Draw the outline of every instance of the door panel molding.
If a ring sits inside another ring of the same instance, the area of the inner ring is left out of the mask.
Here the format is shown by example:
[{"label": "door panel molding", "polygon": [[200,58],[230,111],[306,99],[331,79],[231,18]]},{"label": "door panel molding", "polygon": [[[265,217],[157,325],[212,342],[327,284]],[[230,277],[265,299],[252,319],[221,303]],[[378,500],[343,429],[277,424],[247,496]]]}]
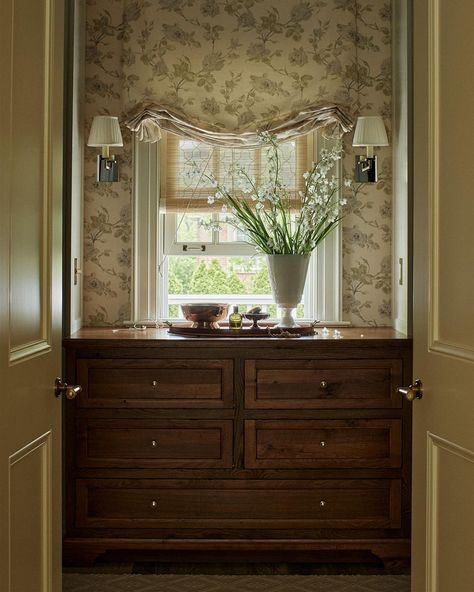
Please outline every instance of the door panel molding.
[{"label": "door panel molding", "polygon": [[20,362],[29,360],[33,358],[50,352],[52,348],[48,340],[40,340],[35,342],[11,348],[9,357],[10,365],[16,364]]},{"label": "door panel molding", "polygon": [[[443,169],[440,156],[441,126],[441,41],[440,16],[442,0],[428,0],[428,202],[430,226],[429,244],[430,248],[430,264],[429,281],[430,285],[429,336],[429,351],[446,355],[464,360],[474,361],[474,343],[459,343],[441,338],[440,321],[443,312],[440,308],[440,296],[439,292],[441,271],[440,266],[440,244],[441,174]],[[444,111],[444,116],[450,116]]]},{"label": "door panel molding", "polygon": [[[40,560],[41,570],[39,577],[41,587],[37,592],[49,592],[53,589],[52,580],[52,547],[53,543],[52,520],[53,513],[52,502],[52,432],[48,431],[14,453],[9,458],[8,483],[8,542],[9,556],[8,560],[9,568],[9,589],[19,582],[15,582],[15,561],[14,552],[17,533],[12,523],[13,519],[15,501],[15,479],[21,479],[21,475],[15,476],[24,461],[31,461],[38,465],[38,471],[40,475],[39,483],[28,483],[31,496],[35,495],[34,489],[36,485],[41,516],[39,520],[41,524],[41,556]],[[18,562],[23,564],[23,557],[19,557]],[[32,473],[26,468],[26,477]],[[30,570],[35,568],[31,565]]]},{"label": "door panel molding", "polygon": [[[462,447],[457,444],[428,431],[427,434],[427,468],[426,517],[426,579],[427,585],[426,589],[432,592],[437,592],[438,588],[438,574],[437,569],[438,563],[438,547],[439,543],[438,532],[439,500],[438,492],[440,483],[439,478],[439,453],[441,449],[469,463],[474,464],[474,452]],[[474,467],[468,467],[472,471]]]},{"label": "door panel molding", "polygon": [[463,347],[458,344],[449,343],[444,341],[438,340],[430,341],[429,351],[434,353],[438,353],[448,355],[452,357],[461,359],[467,361],[474,362],[474,349]]},{"label": "door panel molding", "polygon": [[[13,65],[20,59],[21,68],[11,67],[9,81],[11,89],[8,144],[10,148],[12,169],[12,186],[10,194],[11,213],[10,228],[9,269],[10,281],[9,326],[10,343],[9,352],[9,363],[13,364],[33,358],[51,351],[52,322],[51,313],[51,298],[52,274],[50,256],[52,249],[52,202],[55,182],[52,176],[55,169],[53,144],[52,119],[54,111],[55,91],[52,73],[55,67],[54,59],[55,41],[53,32],[54,0],[41,0],[34,9],[43,21],[38,28],[38,36],[25,53],[21,29],[25,25],[24,12],[28,10],[28,5],[22,2],[12,3],[13,27],[12,37]],[[17,128],[22,114],[29,111],[37,114],[33,136],[39,140],[33,147],[39,162],[37,169],[32,169],[33,179],[26,184],[21,181],[15,185],[19,173],[15,169],[15,163],[24,159],[24,143],[17,139],[23,135]],[[31,286],[38,280],[38,290],[32,293],[34,306],[29,310],[24,282],[25,274],[19,273],[20,283],[16,288],[16,268],[23,265],[28,258],[34,270]],[[36,74],[38,96],[22,92],[28,83],[29,71],[29,57],[34,58]],[[28,209],[32,232],[29,241],[24,241],[24,209]],[[23,228],[23,232],[15,234],[14,227]],[[36,252],[36,261],[27,254]],[[37,105],[37,96],[41,97],[41,105]],[[22,296],[17,303],[15,293]],[[28,194],[34,185],[35,190]],[[22,98],[18,104],[18,95]]]},{"label": "door panel molding", "polygon": [[438,290],[439,280],[439,218],[440,186],[439,169],[440,158],[439,149],[440,124],[439,101],[440,97],[439,62],[440,58],[439,37],[439,0],[428,0],[428,211],[430,223],[429,227],[430,269],[429,275],[430,289],[429,320],[429,348],[434,350],[434,343],[438,342],[439,298]]}]

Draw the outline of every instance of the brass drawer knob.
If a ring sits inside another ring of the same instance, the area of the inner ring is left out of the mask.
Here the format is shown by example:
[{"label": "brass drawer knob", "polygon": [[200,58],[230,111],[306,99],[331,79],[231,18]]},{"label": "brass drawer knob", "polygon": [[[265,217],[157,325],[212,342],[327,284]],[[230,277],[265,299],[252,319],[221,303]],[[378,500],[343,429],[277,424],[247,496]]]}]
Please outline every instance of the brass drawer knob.
[{"label": "brass drawer knob", "polygon": [[322,508],[326,506],[326,502],[325,500],[321,500],[319,503],[320,507],[322,507]]},{"label": "brass drawer knob", "polygon": [[320,383],[320,388],[324,390],[326,390],[328,388],[328,384],[327,381],[323,380]]},{"label": "brass drawer knob", "polygon": [[152,500],[151,503],[151,508],[156,509],[158,506],[158,502],[156,500]]},{"label": "brass drawer knob", "polygon": [[320,445],[323,449],[326,445],[326,442],[324,441],[320,441]]},{"label": "brass drawer knob", "polygon": [[151,443],[152,447],[155,448],[158,446],[158,442],[156,440],[152,440]]},{"label": "brass drawer knob", "polygon": [[158,382],[155,380],[153,380],[151,384],[152,388],[156,389],[158,386]]}]

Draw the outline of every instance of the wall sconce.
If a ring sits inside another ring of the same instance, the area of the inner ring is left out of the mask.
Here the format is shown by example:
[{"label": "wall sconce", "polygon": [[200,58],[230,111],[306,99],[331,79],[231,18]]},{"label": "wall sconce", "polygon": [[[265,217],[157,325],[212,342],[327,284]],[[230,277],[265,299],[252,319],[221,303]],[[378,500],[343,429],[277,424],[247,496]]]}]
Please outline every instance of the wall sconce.
[{"label": "wall sconce", "polygon": [[110,155],[110,147],[119,147],[123,146],[123,141],[117,116],[94,116],[88,140],[87,145],[91,147],[102,147],[102,153],[97,156],[97,181],[115,182],[119,180],[118,161],[115,155]]},{"label": "wall sconce", "polygon": [[378,181],[377,170],[377,158],[374,154],[374,146],[389,146],[386,130],[381,116],[363,116],[358,117],[352,145],[355,147],[367,147],[367,155],[356,155],[355,160],[355,176],[357,182],[364,183],[374,183]]}]

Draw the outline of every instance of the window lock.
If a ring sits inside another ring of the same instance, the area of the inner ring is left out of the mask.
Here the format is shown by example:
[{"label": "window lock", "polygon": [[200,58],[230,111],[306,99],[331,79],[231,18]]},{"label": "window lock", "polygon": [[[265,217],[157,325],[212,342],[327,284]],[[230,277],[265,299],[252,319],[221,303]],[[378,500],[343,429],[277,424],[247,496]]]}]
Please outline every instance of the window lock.
[{"label": "window lock", "polygon": [[206,250],[206,245],[202,244],[203,245],[191,245],[183,244],[182,246],[182,250],[186,252],[191,251],[196,251],[205,252]]}]

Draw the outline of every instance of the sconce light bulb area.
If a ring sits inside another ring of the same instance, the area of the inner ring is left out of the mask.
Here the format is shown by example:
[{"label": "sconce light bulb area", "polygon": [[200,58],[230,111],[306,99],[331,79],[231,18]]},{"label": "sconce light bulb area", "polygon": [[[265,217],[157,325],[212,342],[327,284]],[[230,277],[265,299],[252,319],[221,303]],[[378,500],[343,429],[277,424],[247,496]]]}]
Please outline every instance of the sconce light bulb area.
[{"label": "sconce light bulb area", "polygon": [[378,181],[377,166],[377,158],[374,154],[374,146],[389,146],[388,139],[384,123],[381,116],[362,116],[358,117],[353,140],[353,147],[366,147],[366,155],[356,155],[355,160],[355,178],[358,183],[374,183]]},{"label": "sconce light bulb area", "polygon": [[102,153],[97,156],[97,182],[117,182],[119,179],[118,158],[114,155],[110,155],[110,147],[123,147],[123,142],[118,118],[114,116],[99,115],[94,117],[91,127],[87,144],[88,146],[100,148]]}]

